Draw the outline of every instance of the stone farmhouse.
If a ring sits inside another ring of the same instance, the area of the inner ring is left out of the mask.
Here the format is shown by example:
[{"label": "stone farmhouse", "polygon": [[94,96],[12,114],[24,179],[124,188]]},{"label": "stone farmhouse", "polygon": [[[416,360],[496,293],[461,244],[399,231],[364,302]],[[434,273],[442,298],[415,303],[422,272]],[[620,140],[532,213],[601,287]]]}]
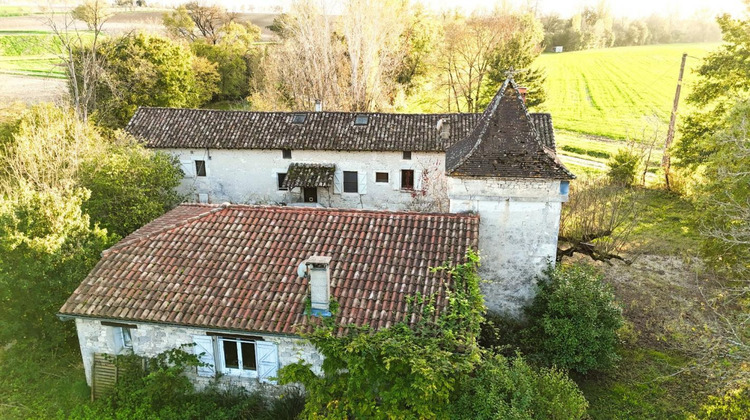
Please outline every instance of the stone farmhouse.
[{"label": "stone farmhouse", "polygon": [[87,379],[92,384],[93,354],[131,352],[148,357],[189,342],[207,365],[194,372],[196,383],[205,383],[221,372],[221,381],[250,385],[270,380],[280,366],[302,359],[319,368],[322,357],[298,335],[307,327],[308,313],[329,317],[331,302],[336,301],[340,323],[383,328],[408,319],[407,296],[437,294],[438,311],[450,279],[429,269],[450,261],[462,261],[468,249],[480,250],[482,286],[488,310],[515,313],[533,296],[534,277],[555,260],[561,205],[567,200],[569,181],[574,177],[557,158],[550,114],[529,114],[515,81],[507,79],[483,114],[441,114],[421,115],[326,112],[254,112],[140,108],[126,128],[152,148],[171,153],[179,159],[186,175],[181,190],[195,198],[153,221],[102,253],[102,258],[61,309],[59,316],[76,322]]}]

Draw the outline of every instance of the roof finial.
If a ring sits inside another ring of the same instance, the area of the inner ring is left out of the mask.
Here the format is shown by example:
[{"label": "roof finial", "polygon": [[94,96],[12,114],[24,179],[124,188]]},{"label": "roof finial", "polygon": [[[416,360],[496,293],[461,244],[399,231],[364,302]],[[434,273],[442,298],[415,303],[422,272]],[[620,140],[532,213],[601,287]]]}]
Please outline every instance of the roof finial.
[{"label": "roof finial", "polygon": [[510,66],[508,70],[505,72],[506,78],[512,79],[515,75],[516,74],[520,72],[516,70],[515,70],[513,66]]}]

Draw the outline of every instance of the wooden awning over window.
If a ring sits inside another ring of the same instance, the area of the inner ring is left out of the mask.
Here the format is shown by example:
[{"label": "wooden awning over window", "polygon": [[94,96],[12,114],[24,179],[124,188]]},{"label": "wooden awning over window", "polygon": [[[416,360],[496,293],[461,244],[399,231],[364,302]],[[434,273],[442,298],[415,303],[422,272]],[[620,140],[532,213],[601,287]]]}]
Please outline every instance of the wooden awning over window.
[{"label": "wooden awning over window", "polygon": [[290,163],[287,174],[282,186],[289,189],[297,187],[329,187],[333,182],[335,168],[335,164]]}]

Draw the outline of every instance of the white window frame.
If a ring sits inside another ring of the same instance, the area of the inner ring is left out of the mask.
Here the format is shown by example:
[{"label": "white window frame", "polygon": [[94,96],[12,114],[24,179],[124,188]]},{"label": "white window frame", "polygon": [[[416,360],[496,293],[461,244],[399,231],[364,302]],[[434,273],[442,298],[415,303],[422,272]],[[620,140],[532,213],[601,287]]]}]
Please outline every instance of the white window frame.
[{"label": "white window frame", "polygon": [[132,332],[130,328],[126,327],[120,327],[120,332],[122,340],[122,348],[132,350],[133,346],[132,339]]},{"label": "white window frame", "polygon": [[132,329],[128,327],[115,326],[111,326],[112,337],[114,346],[114,350],[115,354],[123,354],[132,353],[133,351]]},{"label": "white window frame", "polygon": [[[223,374],[231,376],[254,378],[258,378],[258,349],[257,342],[254,340],[229,337],[218,337],[218,353],[217,357],[219,365]],[[255,370],[242,369],[243,363],[241,347],[241,343],[247,343],[252,344],[255,348]],[[236,345],[240,369],[231,368],[227,368],[226,366],[224,354],[224,347],[228,343]]]}]

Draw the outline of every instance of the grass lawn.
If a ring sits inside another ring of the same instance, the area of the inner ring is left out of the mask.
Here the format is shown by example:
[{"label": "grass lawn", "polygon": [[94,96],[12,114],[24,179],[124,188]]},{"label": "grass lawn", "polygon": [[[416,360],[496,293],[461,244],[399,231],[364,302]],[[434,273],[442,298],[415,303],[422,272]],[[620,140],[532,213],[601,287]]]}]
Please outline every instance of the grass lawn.
[{"label": "grass lawn", "polygon": [[0,346],[0,367],[3,373],[0,377],[0,419],[40,419],[55,418],[70,412],[75,406],[88,403],[90,392],[85,380],[80,354],[77,348],[55,352],[29,342],[19,342],[10,345]]},{"label": "grass lawn", "polygon": [[19,57],[36,56],[53,54],[59,51],[60,42],[54,35],[47,33],[19,32],[10,32],[6,33],[0,32],[0,56],[10,57],[8,56]]},{"label": "grass lawn", "polygon": [[666,126],[669,120],[682,53],[689,53],[684,81],[687,85],[682,92],[682,100],[690,91],[689,84],[697,79],[692,71],[700,64],[699,58],[716,48],[719,44],[673,44],[667,45],[627,47],[544,54],[536,61],[537,65],[546,70],[547,76],[546,86],[548,98],[543,107],[553,113],[555,128],[617,139],[638,138],[643,128],[654,124],[653,119]]},{"label": "grass lawn", "polygon": [[0,57],[0,72],[14,74],[40,76],[41,77],[66,78],[66,74],[63,68],[61,67],[59,58],[52,56],[26,56],[22,57]]},{"label": "grass lawn", "polygon": [[700,392],[699,380],[686,374],[673,375],[688,363],[686,358],[674,352],[653,350],[640,348],[621,351],[622,359],[617,370],[608,375],[595,376],[577,380],[590,405],[588,414],[593,420],[626,419],[684,419],[688,414],[696,411],[703,400],[695,396],[694,391]]}]

